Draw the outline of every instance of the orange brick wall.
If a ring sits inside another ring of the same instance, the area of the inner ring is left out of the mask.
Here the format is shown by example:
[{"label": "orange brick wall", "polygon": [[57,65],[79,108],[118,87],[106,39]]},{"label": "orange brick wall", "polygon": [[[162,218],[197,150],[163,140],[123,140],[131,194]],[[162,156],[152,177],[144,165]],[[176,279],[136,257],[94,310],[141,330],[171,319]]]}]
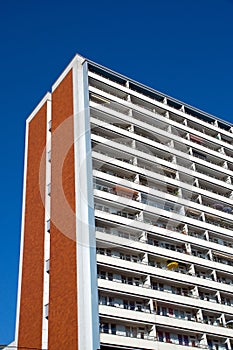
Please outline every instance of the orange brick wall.
[{"label": "orange brick wall", "polygon": [[[39,176],[40,164],[46,141],[46,119],[47,109],[45,104],[38,112],[29,124],[28,139],[28,145],[26,185],[25,211],[24,226],[24,248],[22,266],[22,276],[19,323],[18,346],[23,349],[26,348],[41,348],[42,330],[43,296],[43,282],[44,260],[44,230],[45,214],[43,202],[41,196],[39,185]],[[45,182],[45,166],[42,170],[40,181]],[[42,196],[46,195],[43,192]]]},{"label": "orange brick wall", "polygon": [[[73,112],[73,102],[72,71],[70,71],[52,94],[52,146],[51,169],[52,173],[51,202],[51,224],[50,235],[51,239],[50,264],[50,289],[49,312],[49,331],[48,344],[49,350],[57,350],[62,348],[75,350],[78,348],[77,311],[77,285],[76,262],[75,221],[75,190],[74,173],[73,120],[72,116]],[[71,146],[64,158],[63,154],[66,142]]]}]

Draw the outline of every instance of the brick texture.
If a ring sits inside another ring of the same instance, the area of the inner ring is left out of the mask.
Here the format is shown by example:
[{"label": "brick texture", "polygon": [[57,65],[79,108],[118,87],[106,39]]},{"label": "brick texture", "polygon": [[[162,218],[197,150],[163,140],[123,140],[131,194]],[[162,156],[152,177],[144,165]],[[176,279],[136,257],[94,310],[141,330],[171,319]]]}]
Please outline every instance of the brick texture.
[{"label": "brick texture", "polygon": [[50,263],[50,290],[49,313],[49,333],[48,342],[49,350],[67,349],[74,350],[78,349],[77,310],[77,285],[76,262],[75,221],[75,193],[74,170],[74,150],[73,141],[74,137],[73,122],[73,102],[72,71],[70,71],[52,94],[52,140],[51,169],[52,173],[51,200],[51,225],[50,234],[51,240]]},{"label": "brick texture", "polygon": [[[29,123],[28,146],[26,184],[25,212],[24,223],[24,249],[23,256],[22,277],[19,324],[18,345],[21,349],[32,348],[41,348],[42,332],[43,296],[43,280],[44,258],[44,224],[45,220],[44,199],[45,163],[40,170],[40,164],[46,141],[46,103]],[[40,192],[39,181],[42,181],[42,188],[43,193]]]}]

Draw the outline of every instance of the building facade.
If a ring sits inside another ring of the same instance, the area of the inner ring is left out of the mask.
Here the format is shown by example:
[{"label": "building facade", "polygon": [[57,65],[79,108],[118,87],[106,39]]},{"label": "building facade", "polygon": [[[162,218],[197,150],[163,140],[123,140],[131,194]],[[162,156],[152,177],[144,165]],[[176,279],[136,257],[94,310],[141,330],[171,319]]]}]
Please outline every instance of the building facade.
[{"label": "building facade", "polygon": [[86,350],[132,349],[137,350],[187,350],[191,348],[233,350],[233,201],[233,127],[229,123],[194,108],[77,55],[72,61],[27,120],[26,137],[23,211],[16,334],[15,342],[19,348]]}]

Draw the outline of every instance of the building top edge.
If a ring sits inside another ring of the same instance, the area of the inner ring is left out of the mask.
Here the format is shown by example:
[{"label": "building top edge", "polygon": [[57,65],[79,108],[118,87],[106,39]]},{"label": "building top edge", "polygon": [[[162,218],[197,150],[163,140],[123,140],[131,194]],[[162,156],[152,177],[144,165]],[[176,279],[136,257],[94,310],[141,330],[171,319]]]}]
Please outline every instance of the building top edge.
[{"label": "building top edge", "polygon": [[[216,120],[224,126],[224,125],[230,128],[233,126],[233,123],[204,111],[179,100],[148,86],[111,69],[104,66],[86,58],[79,54],[76,54],[67,67],[66,67],[52,86],[52,92],[54,92],[61,82],[69,72],[74,67],[76,63],[82,63],[87,62],[90,66],[95,67],[116,77],[125,81],[128,81],[133,84],[139,88],[147,91],[153,94],[159,98],[161,103],[163,99],[167,99],[167,103],[176,110],[182,111],[178,108],[185,107],[185,114],[190,114],[197,118],[197,119],[201,119],[206,118],[207,120],[214,121]],[[31,120],[47,99],[51,99],[51,94],[47,93],[45,96],[29,116],[27,119],[27,123]]]},{"label": "building top edge", "polygon": [[52,92],[54,92],[61,82],[69,72],[75,65],[78,62],[82,64],[87,60],[82,56],[78,54],[77,53],[68,65],[63,71],[58,78],[54,83],[52,86]]},{"label": "building top edge", "polygon": [[219,121],[221,123],[226,124],[230,127],[232,127],[233,123],[204,111],[198,108],[172,97],[153,88],[146,85],[115,71],[108,68],[102,65],[88,59],[86,59],[87,62],[93,66],[105,71],[120,78],[131,82],[141,88],[149,91],[162,98],[165,98],[173,103],[184,107],[189,110],[208,118]]},{"label": "building top edge", "polygon": [[37,105],[28,117],[27,116],[26,123],[29,123],[34,117],[47,101],[51,101],[51,93],[49,92],[48,91],[45,95]]}]

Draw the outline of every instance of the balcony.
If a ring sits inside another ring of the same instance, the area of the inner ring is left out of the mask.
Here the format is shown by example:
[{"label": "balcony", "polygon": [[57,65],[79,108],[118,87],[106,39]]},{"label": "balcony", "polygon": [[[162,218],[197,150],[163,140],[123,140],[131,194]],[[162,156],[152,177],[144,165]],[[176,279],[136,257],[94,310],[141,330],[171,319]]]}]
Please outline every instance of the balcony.
[{"label": "balcony", "polygon": [[105,233],[114,235],[115,236],[131,240],[135,241],[139,241],[140,237],[140,234],[136,233],[128,232],[122,228],[122,230],[120,229],[103,226],[103,224],[101,227],[101,222],[97,222],[95,228],[96,226],[96,231]]},{"label": "balcony", "polygon": [[103,318],[101,320],[100,329],[100,333],[110,334],[125,337],[140,339],[148,340],[152,341],[156,338],[150,335],[148,330],[147,329],[148,327],[142,324],[140,327],[136,327],[132,325],[127,324],[127,326],[124,322],[115,324],[109,322]]},{"label": "balcony", "polygon": [[125,294],[124,296],[112,297],[101,295],[100,294],[99,301],[99,305],[117,308],[127,310],[146,313],[151,313],[150,307],[149,304],[142,301],[136,300],[127,300]]},{"label": "balcony", "polygon": [[136,209],[135,212],[129,210],[121,209],[122,208],[111,207],[97,203],[95,203],[95,209],[98,210],[111,214],[119,216],[132,220],[138,220],[138,214],[136,214]]},{"label": "balcony", "polygon": [[[166,346],[168,346],[168,342],[170,347],[172,348],[172,345],[182,345],[181,349],[185,349],[191,347],[195,347],[203,349],[207,349],[209,348],[205,345],[200,343],[200,341],[196,335],[182,334],[175,333],[176,331],[175,330],[171,332],[171,331],[162,330],[158,330],[158,342],[162,343],[166,343]],[[165,349],[168,349],[168,347],[165,347]],[[175,346],[174,349],[176,348]]]},{"label": "balcony", "polygon": [[[216,138],[218,138],[219,134],[215,129],[216,129],[215,125],[214,128],[210,125],[214,123],[205,120],[209,119],[200,115],[194,117],[197,119],[196,123],[195,121],[188,120],[188,128],[200,131],[198,132],[204,133],[209,136],[213,138],[213,142],[216,142]],[[154,112],[155,116],[153,118],[151,114],[152,121],[156,119],[157,114],[166,121],[165,113],[165,109],[160,108],[155,105],[145,101],[142,99],[137,97],[131,96],[132,101],[133,103],[130,107],[138,106],[142,107],[145,111],[149,112],[144,114],[151,115],[150,111]],[[126,98],[127,94],[123,91],[119,93],[118,89],[113,88],[108,86],[105,90],[108,96],[116,96],[121,99],[123,104]],[[179,129],[179,125],[183,125],[185,119],[184,117],[170,112],[170,119],[176,123]],[[221,135],[221,141],[231,144],[232,140],[228,135]],[[205,125],[198,125],[198,118],[202,118],[205,122]],[[231,126],[225,126],[222,130],[229,132]],[[106,86],[102,83],[98,85],[99,91],[103,90],[103,86]],[[196,114],[185,107],[190,115]],[[167,104],[171,103],[171,105],[173,108],[175,104],[169,100],[168,100]],[[143,113],[141,118],[142,122],[145,118]],[[133,112],[140,113],[139,111],[133,110]],[[218,123],[220,128],[223,123]],[[180,103],[178,109],[181,107]],[[95,82],[94,86],[96,84],[96,80]]]},{"label": "balcony", "polygon": [[190,134],[189,138],[191,139],[189,140],[200,145],[203,145],[204,143],[204,142],[203,138],[200,137],[196,135],[192,134]]},{"label": "balcony", "polygon": [[[208,349],[208,345],[202,344],[197,335],[185,334],[180,334],[163,331],[158,330],[158,337],[149,334],[143,327],[138,328],[130,326],[126,326],[118,323],[118,324],[112,326],[110,323],[101,323],[100,332],[101,333],[100,338],[101,344],[112,344],[120,346],[125,346],[126,344],[135,348],[151,349],[155,350],[159,349],[164,350],[168,349],[168,342],[169,344],[169,349],[174,350],[180,348],[176,346],[180,345],[183,350],[188,349],[192,347],[196,347],[202,349]],[[127,340],[125,338],[126,336]]]},{"label": "balcony", "polygon": [[[113,345],[114,347],[118,346],[122,350],[126,347],[124,346],[129,346],[133,349],[138,349],[155,350],[159,349],[157,344],[156,339],[154,336],[146,336],[146,339],[139,338],[139,335],[136,333],[131,333],[124,331],[124,333],[122,332],[116,332],[116,334],[111,333],[110,329],[105,331],[101,329],[100,332],[100,340],[101,346],[105,345],[106,343],[106,346]],[[181,349],[184,350],[186,349]]]},{"label": "balcony", "polygon": [[[127,275],[125,270],[121,272],[115,273],[115,274],[109,271],[105,271],[101,266],[99,266],[98,271],[98,278],[108,280],[119,283],[121,283],[129,285],[136,286],[149,289],[158,290],[177,295],[180,295],[197,299],[199,299],[199,298],[192,290],[187,288],[187,286],[182,288],[183,287],[176,287],[176,284],[172,285],[168,285],[163,283],[159,283],[155,282],[152,278],[152,280],[151,284],[148,284],[146,278],[146,274],[142,277],[135,275]],[[139,263],[146,265],[145,263],[141,262]],[[132,259],[131,262],[133,262]],[[216,302],[216,300],[213,301]]]}]

